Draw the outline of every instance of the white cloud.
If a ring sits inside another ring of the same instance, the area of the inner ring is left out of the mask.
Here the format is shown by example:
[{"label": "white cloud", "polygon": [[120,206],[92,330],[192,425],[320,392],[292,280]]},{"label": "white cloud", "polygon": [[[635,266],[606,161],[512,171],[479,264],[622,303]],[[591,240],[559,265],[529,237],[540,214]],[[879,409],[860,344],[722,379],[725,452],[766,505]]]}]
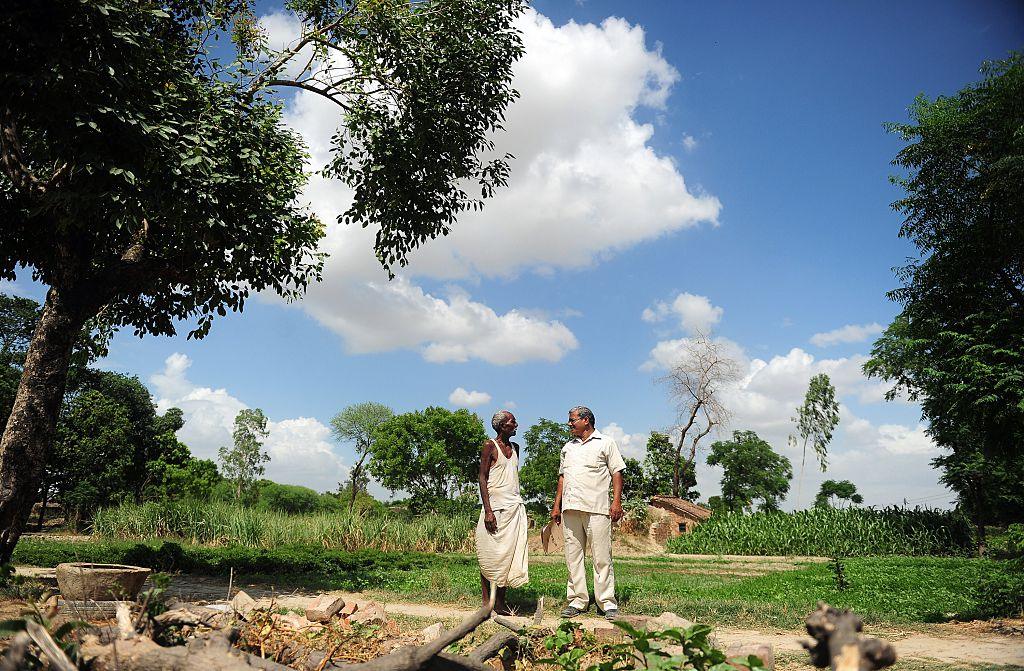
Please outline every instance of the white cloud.
[{"label": "white cloud", "polygon": [[871,324],[855,325],[848,325],[826,332],[814,334],[810,339],[811,344],[820,347],[825,347],[842,343],[857,343],[866,341],[872,336],[880,334],[884,329],[882,325],[876,322]]},{"label": "white cloud", "polygon": [[692,136],[688,134],[685,134],[682,140],[682,144],[686,151],[691,153],[698,145],[698,141]]},{"label": "white cloud", "polygon": [[317,300],[321,289],[314,289],[311,298],[303,303],[307,310],[322,323],[344,336],[350,352],[359,353],[388,351],[401,348],[419,349],[424,359],[433,363],[464,362],[474,358],[498,365],[507,365],[529,360],[559,361],[567,352],[579,347],[572,332],[559,321],[547,321],[526,316],[515,309],[500,315],[486,305],[474,301],[465,293],[453,289],[447,298],[437,298],[405,279],[399,278],[392,282],[368,282],[349,287],[341,306]]},{"label": "white cloud", "polygon": [[651,307],[645,308],[641,315],[642,320],[649,322],[660,322],[671,317],[679,320],[680,327],[686,332],[692,334],[699,332],[704,333],[709,333],[714,325],[720,321],[724,311],[721,307],[712,305],[707,297],[683,292],[677,295],[671,302],[658,301]]},{"label": "white cloud", "polygon": [[618,444],[620,451],[624,458],[632,457],[642,461],[646,452],[646,446],[651,433],[626,433],[623,428],[613,421],[606,426],[600,429],[601,433],[608,435]]},{"label": "white cloud", "polygon": [[[328,230],[322,249],[330,253],[322,284],[312,288],[299,306],[343,338],[350,352],[366,352],[408,348],[435,362],[482,360],[502,365],[532,360],[556,361],[578,346],[574,334],[560,322],[539,317],[524,306],[501,314],[457,291],[440,298],[412,282],[417,277],[450,282],[511,275],[524,270],[549,273],[555,269],[589,267],[617,251],[702,223],[716,225],[721,205],[714,196],[690,191],[671,157],[658,155],[650,144],[654,128],[635,119],[638,108],[662,109],[679,75],[656,48],[648,48],[643,29],[620,19],[608,19],[600,25],[570,23],[560,26],[531,9],[518,21],[527,51],[514,68],[514,85],[522,96],[507,110],[506,131],[496,136],[497,152],[515,154],[508,187],[500,190],[481,212],[465,213],[448,237],[432,242],[414,254],[401,279],[388,284],[372,253],[374,230],[338,226],[335,218],[351,203],[351,192],[342,184],[313,176],[305,193]],[[287,121],[308,141],[314,168],[328,161],[328,140],[340,123],[339,110],[311,93],[299,92],[286,108]],[[265,23],[278,41],[285,41],[286,21]]]},{"label": "white cloud", "polygon": [[449,395],[448,399],[450,404],[457,407],[467,407],[467,408],[479,406],[490,402],[492,398],[489,393],[478,391],[468,391],[462,387],[458,387]]},{"label": "white cloud", "polygon": [[[171,407],[182,408],[186,425],[177,433],[179,438],[197,458],[217,460],[218,449],[231,443],[235,415],[249,406],[225,390],[197,386],[186,377],[191,361],[185,354],[175,353],[166,358],[164,369],[150,377],[157,401],[157,407],[162,412]],[[348,475],[348,469],[329,441],[331,429],[313,418],[301,417],[279,421],[267,421],[268,436],[263,445],[271,459],[266,465],[266,477],[280,483],[301,485],[321,491],[334,490]]]},{"label": "white cloud", "polygon": [[[870,404],[880,401],[884,386],[865,377],[862,371],[865,355],[820,360],[800,348],[765,359],[748,357],[738,344],[719,338],[719,342],[728,343],[730,355],[738,361],[746,372],[738,382],[724,391],[723,401],[733,414],[730,425],[721,432],[727,436],[733,430],[753,430],[793,463],[794,477],[785,508],[796,506],[798,491],[801,506],[809,505],[823,479],[852,480],[870,505],[902,504],[903,499],[925,499],[933,505],[946,504],[946,491],[938,482],[938,474],[929,463],[939,452],[919,423],[907,424],[874,422],[855,413],[848,403]],[[786,438],[796,431],[792,419],[803,400],[810,378],[820,373],[826,373],[835,387],[840,407],[840,422],[829,448],[829,469],[821,474],[814,454],[807,456],[802,483],[798,481],[803,446],[790,447]],[[649,360],[641,367],[648,370],[662,370],[678,358],[687,339],[661,341],[651,350]],[[714,438],[709,436],[702,445],[698,459],[698,488],[704,498],[717,493],[722,470],[705,465],[706,452]],[[905,412],[911,408],[903,404],[900,411]]]}]

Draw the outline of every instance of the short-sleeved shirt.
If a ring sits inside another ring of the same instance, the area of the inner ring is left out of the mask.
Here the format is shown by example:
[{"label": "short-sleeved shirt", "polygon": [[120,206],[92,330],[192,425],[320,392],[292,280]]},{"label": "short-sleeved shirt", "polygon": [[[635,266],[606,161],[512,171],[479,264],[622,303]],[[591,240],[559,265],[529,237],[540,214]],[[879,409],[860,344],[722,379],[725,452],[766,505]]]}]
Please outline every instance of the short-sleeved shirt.
[{"label": "short-sleeved shirt", "polygon": [[610,506],[609,491],[612,475],[623,470],[625,464],[616,442],[611,438],[596,430],[584,441],[576,437],[563,447],[560,454],[559,475],[563,475],[562,503],[561,510],[573,510],[608,515]]}]

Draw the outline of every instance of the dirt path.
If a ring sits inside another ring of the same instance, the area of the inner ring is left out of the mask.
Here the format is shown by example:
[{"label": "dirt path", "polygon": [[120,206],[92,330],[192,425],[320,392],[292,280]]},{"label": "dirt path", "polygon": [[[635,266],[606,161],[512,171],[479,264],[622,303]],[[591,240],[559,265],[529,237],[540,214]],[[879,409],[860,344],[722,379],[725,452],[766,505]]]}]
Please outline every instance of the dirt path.
[{"label": "dirt path", "polygon": [[[957,631],[956,625],[937,625],[933,632],[914,632],[907,634],[902,632],[868,631],[868,634],[892,641],[901,659],[935,660],[945,662],[1004,664],[1024,665],[1024,637],[1003,635],[981,631],[976,627],[965,627],[966,631]],[[751,644],[770,643],[776,651],[803,651],[799,641],[808,639],[803,631],[739,629],[717,626],[714,635],[722,648],[735,644]],[[391,601],[382,603],[387,613],[391,613],[439,620],[463,618],[471,614],[471,610],[444,604],[431,604]],[[291,594],[272,597],[276,607],[302,609],[309,602],[310,595]],[[577,620],[587,629],[604,628],[610,625],[602,618],[584,615]],[[364,594],[341,592],[330,592],[360,605],[370,602]],[[547,616],[543,621],[545,626],[556,627],[559,623],[559,618]],[[525,626],[532,621],[528,618],[521,618]]]},{"label": "dirt path", "polygon": [[[983,622],[974,623],[929,625],[917,627],[911,632],[895,630],[870,630],[865,633],[892,641],[901,659],[937,660],[941,662],[982,663],[1024,666],[1024,636],[997,634],[993,625]],[[714,635],[721,647],[728,647],[734,644],[771,643],[777,652],[803,651],[799,641],[806,639],[805,632],[798,630],[790,631],[775,629],[747,629],[716,626]],[[179,576],[173,581],[169,593],[184,600],[218,601],[224,599],[229,588],[225,578],[198,576]],[[465,618],[473,611],[448,604],[433,604],[390,601],[383,603],[386,612],[436,620]],[[318,592],[300,589],[283,593],[270,585],[236,584],[235,588],[241,588],[258,600],[272,601],[277,608],[303,609]],[[53,569],[34,569],[19,567],[18,573],[45,580],[51,576]],[[610,626],[601,617],[579,617],[580,624],[590,629]],[[350,601],[361,605],[371,600],[366,594],[331,591]],[[781,563],[817,561],[813,558],[771,558]],[[555,616],[544,617],[544,625],[555,627],[560,622]],[[737,562],[751,558],[715,557],[719,561]]]}]

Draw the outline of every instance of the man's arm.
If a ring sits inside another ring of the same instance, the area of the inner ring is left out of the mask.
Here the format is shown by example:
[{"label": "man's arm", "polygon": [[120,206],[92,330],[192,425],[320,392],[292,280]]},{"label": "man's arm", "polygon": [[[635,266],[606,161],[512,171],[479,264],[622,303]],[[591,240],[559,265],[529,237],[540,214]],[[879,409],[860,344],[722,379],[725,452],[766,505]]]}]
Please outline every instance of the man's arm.
[{"label": "man's arm", "polygon": [[612,502],[610,506],[609,513],[612,521],[616,522],[623,517],[623,511],[621,503],[621,495],[623,487],[622,471],[612,473]]},{"label": "man's arm", "polygon": [[551,519],[556,524],[561,524],[561,511],[563,488],[563,475],[559,474],[557,482],[556,494],[551,513]]},{"label": "man's arm", "polygon": [[478,478],[484,514],[484,522],[486,530],[490,533],[495,533],[497,529],[497,525],[496,518],[493,513],[489,499],[488,485],[489,473],[492,464],[496,456],[494,443],[489,440],[483,445],[480,462],[479,478]]}]

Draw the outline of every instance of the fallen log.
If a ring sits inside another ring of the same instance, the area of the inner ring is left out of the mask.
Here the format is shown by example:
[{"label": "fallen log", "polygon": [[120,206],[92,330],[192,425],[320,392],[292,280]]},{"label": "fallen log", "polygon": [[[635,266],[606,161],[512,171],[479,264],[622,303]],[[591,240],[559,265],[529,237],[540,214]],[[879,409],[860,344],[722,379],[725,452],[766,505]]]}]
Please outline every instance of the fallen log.
[{"label": "fallen log", "polygon": [[511,645],[517,644],[519,639],[518,635],[510,631],[501,631],[494,634],[483,643],[469,653],[468,658],[478,662],[483,662],[498,654],[501,649]]},{"label": "fallen log", "polygon": [[829,667],[834,671],[874,671],[888,667],[895,663],[896,657],[895,649],[887,642],[872,638],[862,636],[863,622],[860,617],[848,610],[841,610],[830,607],[823,602],[819,602],[817,610],[808,615],[805,622],[808,633],[815,639],[813,643],[804,642],[803,646],[808,650],[813,665],[819,668]]}]

